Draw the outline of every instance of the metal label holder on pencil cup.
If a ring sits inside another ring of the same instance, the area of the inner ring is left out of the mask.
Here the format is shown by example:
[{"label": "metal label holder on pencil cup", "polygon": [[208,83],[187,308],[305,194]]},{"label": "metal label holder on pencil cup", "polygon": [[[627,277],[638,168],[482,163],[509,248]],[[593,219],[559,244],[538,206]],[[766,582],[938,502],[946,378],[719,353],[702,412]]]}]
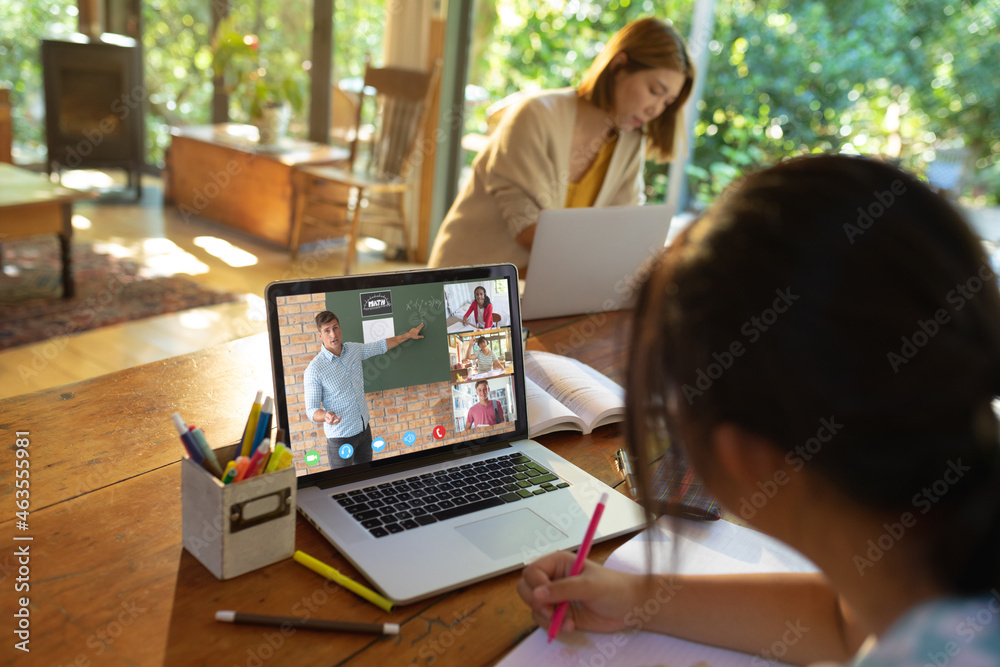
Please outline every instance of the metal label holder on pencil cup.
[{"label": "metal label holder on pencil cup", "polygon": [[[225,484],[192,459],[182,458],[182,519],[183,547],[219,579],[226,580],[291,557],[295,551],[296,499],[297,483],[294,466],[258,475],[236,482]],[[240,447],[239,443],[215,451],[221,460],[232,460]]]}]

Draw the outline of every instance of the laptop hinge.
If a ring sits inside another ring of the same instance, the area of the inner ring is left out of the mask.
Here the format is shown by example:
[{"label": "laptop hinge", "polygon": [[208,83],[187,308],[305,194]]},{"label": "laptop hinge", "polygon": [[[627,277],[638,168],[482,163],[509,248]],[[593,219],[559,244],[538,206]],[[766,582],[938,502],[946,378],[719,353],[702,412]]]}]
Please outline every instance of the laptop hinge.
[{"label": "laptop hinge", "polygon": [[471,456],[511,448],[510,442],[499,442],[466,449],[423,457],[418,460],[394,464],[337,477],[317,484],[318,488],[324,489],[358,481],[362,481],[376,477],[423,468],[431,464],[457,461]]}]

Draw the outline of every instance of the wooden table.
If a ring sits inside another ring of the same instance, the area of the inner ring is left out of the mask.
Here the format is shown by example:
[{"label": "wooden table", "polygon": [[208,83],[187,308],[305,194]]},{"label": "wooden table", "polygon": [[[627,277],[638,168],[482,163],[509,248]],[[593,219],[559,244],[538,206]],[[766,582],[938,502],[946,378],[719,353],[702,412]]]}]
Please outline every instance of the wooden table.
[{"label": "wooden table", "polygon": [[72,268],[71,250],[72,230],[72,209],[74,201],[91,198],[96,195],[75,190],[53,184],[47,177],[0,162],[0,242],[13,238],[19,238],[44,234],[56,234],[60,242],[62,269],[63,298],[69,298],[75,296],[75,284]]},{"label": "wooden table", "polygon": [[[4,592],[0,599],[0,614],[6,637],[0,656],[22,656],[29,665],[486,665],[494,663],[534,628],[529,612],[515,594],[516,572],[385,612],[287,560],[225,582],[217,580],[181,546],[180,447],[169,416],[176,409],[218,443],[239,437],[254,390],[273,385],[264,333],[232,343],[61,387],[0,400],[0,421],[4,426],[2,507]],[[533,322],[528,347],[574,356],[623,383],[628,315],[614,314]],[[402,624],[397,638],[299,631],[286,637],[276,628],[224,625],[212,620],[217,609]],[[610,485],[623,485],[613,466],[614,452],[623,443],[621,424],[605,426],[588,435],[560,433],[543,436],[540,441]],[[28,432],[30,509],[27,531],[18,529],[15,509],[15,432]],[[359,579],[358,573],[301,516],[297,518],[296,546]],[[28,598],[31,654],[23,656],[13,648],[18,597]],[[592,557],[603,560],[625,537],[594,546]],[[25,571],[14,550],[26,546],[29,554]],[[19,576],[31,589],[14,593]]]},{"label": "wooden table", "polygon": [[247,125],[223,124],[204,126],[192,126],[172,129],[172,142],[168,151],[165,202],[174,202],[185,221],[193,216],[205,218],[235,228],[284,247],[290,247],[292,187],[291,177],[294,166],[338,163],[348,159],[348,150],[306,141],[285,139],[272,146],[264,146],[257,143],[256,127]]}]

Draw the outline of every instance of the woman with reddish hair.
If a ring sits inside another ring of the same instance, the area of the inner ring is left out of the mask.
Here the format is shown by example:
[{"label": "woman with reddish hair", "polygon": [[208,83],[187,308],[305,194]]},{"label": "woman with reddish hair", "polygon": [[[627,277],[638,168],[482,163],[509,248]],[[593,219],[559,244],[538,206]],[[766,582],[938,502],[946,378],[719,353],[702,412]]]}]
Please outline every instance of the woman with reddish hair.
[{"label": "woman with reddish hair", "polygon": [[643,199],[642,167],[647,156],[662,162],[674,155],[679,134],[683,132],[682,109],[694,82],[694,68],[682,39],[670,25],[652,17],[627,24],[606,43],[577,87],[522,95],[506,109],[487,145],[473,163],[473,174],[449,211],[437,235],[429,261],[430,267],[453,266],[474,263],[514,263],[522,273],[526,270],[538,215],[542,209],[639,204]]}]

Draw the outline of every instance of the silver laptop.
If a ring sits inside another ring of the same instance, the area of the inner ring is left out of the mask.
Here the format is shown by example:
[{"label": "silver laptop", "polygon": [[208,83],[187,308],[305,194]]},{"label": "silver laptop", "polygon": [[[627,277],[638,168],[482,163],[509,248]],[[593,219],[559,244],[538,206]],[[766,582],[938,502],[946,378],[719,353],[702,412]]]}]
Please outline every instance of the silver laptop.
[{"label": "silver laptop", "polygon": [[663,251],[673,214],[673,205],[659,205],[592,208],[548,209],[540,213],[533,242],[521,302],[521,316],[526,320],[627,309],[634,306],[638,291],[653,263]]},{"label": "silver laptop", "polygon": [[[546,552],[578,548],[600,495],[610,487],[528,437],[516,267],[495,265],[276,282],[266,288],[270,348],[275,380],[275,417],[293,446],[298,483],[298,509],[376,588],[397,603],[406,603],[522,567]],[[641,507],[613,491],[595,537],[602,541],[643,527]],[[474,304],[480,286],[495,312],[506,314],[488,328],[473,330],[461,319]],[[318,338],[314,317],[324,310],[336,314],[341,339],[329,343],[341,353],[335,357]],[[381,349],[381,340],[404,334],[421,323],[423,339],[403,341],[385,353],[359,359]],[[328,410],[341,419],[331,428],[310,420]],[[362,391],[372,444],[368,445],[358,401]],[[486,360],[470,352],[474,345]]]}]

